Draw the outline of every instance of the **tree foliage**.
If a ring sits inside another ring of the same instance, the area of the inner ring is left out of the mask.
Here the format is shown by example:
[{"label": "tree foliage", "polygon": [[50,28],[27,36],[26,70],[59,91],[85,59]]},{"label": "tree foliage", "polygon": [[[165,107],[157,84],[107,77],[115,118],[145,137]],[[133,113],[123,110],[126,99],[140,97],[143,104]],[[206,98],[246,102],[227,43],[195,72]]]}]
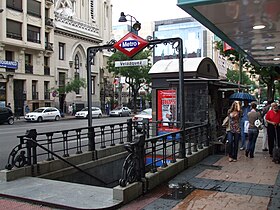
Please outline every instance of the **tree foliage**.
[{"label": "tree foliage", "polygon": [[[264,67],[256,66],[252,64],[247,60],[245,58],[242,54],[241,58],[244,62],[242,66],[249,70],[251,74],[255,74],[259,75],[259,83],[260,85],[265,84],[267,87],[267,100],[272,100],[274,99],[276,87],[275,86],[275,81],[279,79],[280,77],[280,68],[277,66],[272,66]],[[220,54],[226,57],[233,62],[239,62],[239,54],[235,49],[231,50],[223,51],[223,42],[221,41],[217,41],[216,43],[216,47],[220,52]],[[280,90],[279,88],[278,91]]]},{"label": "tree foliage", "polygon": [[[133,96],[134,108],[134,112],[136,112],[136,102],[139,90],[143,85],[150,85],[151,81],[151,79],[148,73],[152,65],[150,61],[151,51],[147,50],[143,51],[142,51],[137,54],[132,58],[131,58],[127,56],[121,52],[117,51],[108,59],[107,66],[108,71],[116,76],[121,76],[126,78],[125,81],[128,84],[132,91]],[[148,64],[149,65],[145,66],[115,67],[115,61],[120,61],[137,60],[141,60],[143,59],[148,59]]]}]

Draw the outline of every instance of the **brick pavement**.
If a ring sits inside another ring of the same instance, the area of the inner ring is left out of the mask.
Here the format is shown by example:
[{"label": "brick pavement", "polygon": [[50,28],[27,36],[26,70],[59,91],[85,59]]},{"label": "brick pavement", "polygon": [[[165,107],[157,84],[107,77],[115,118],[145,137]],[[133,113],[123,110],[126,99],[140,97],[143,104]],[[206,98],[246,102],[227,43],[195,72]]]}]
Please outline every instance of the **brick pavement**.
[{"label": "brick pavement", "polygon": [[201,209],[206,210],[222,209],[231,210],[263,210],[267,209],[271,210],[280,209],[280,164],[275,164],[269,156],[268,152],[262,152],[261,147],[262,134],[261,131],[257,141],[255,156],[254,158],[249,158],[245,156],[244,151],[239,151],[237,162],[229,162],[225,155],[215,155],[208,157],[198,164],[182,172],[172,179],[167,183],[163,184],[154,190],[124,206],[120,210],[141,209],[150,210],[154,209],[191,210]]}]

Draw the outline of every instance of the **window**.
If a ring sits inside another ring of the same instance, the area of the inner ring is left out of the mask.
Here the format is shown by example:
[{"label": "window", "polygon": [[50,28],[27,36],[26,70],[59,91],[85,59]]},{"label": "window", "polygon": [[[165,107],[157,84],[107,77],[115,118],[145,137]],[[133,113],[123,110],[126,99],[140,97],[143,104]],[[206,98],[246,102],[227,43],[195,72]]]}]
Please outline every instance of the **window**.
[{"label": "window", "polygon": [[22,40],[22,23],[7,19],[6,29],[7,33],[6,36],[9,38],[11,38],[15,39]]},{"label": "window", "polygon": [[34,16],[41,17],[41,3],[35,0],[28,0],[27,3],[27,13]]},{"label": "window", "polygon": [[37,83],[37,81],[33,80],[32,81],[32,100],[38,100]]},{"label": "window", "polygon": [[41,43],[40,38],[40,28],[34,26],[28,25],[27,28],[27,41],[38,43]]},{"label": "window", "polygon": [[60,88],[64,88],[65,86],[66,77],[65,73],[59,72],[59,85],[58,83],[59,87]]},{"label": "window", "polygon": [[94,20],[95,19],[94,14],[94,0],[90,0],[90,9],[91,19]]},{"label": "window", "polygon": [[[75,66],[74,64],[75,72],[75,79],[79,79],[80,75],[79,77],[79,65],[80,67],[79,62],[80,64],[79,60],[79,56],[77,54],[75,57]],[[80,92],[78,87],[76,91],[75,90],[76,94],[77,94],[81,93]]]},{"label": "window", "polygon": [[33,70],[32,59],[32,55],[30,54],[25,54],[25,73],[29,73],[33,74]]},{"label": "window", "polygon": [[49,58],[50,57],[44,57],[44,75],[50,75],[49,59]]},{"label": "window", "polygon": [[93,76],[91,77],[92,85],[92,95],[96,94],[95,93],[95,78],[97,77]]},{"label": "window", "polygon": [[[5,51],[5,60],[8,61],[13,61],[14,53],[15,52],[9,51]],[[10,68],[6,68],[6,72],[15,72],[15,69]]]},{"label": "window", "polygon": [[63,43],[59,42],[59,60],[64,60],[65,58],[65,43]]},{"label": "window", "polygon": [[22,0],[6,0],[6,7],[10,9],[16,10],[21,12],[23,11],[22,8]]},{"label": "window", "polygon": [[44,81],[44,98],[45,100],[49,100],[50,98],[49,85],[49,81]]}]

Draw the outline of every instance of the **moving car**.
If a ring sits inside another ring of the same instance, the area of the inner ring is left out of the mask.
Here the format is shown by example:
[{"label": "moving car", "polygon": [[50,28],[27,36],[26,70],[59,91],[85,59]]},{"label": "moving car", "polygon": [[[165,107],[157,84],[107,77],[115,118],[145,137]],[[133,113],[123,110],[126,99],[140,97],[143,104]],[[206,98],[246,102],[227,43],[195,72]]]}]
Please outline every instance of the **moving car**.
[{"label": "moving car", "polygon": [[131,112],[131,110],[127,107],[118,107],[110,111],[109,115],[112,116],[120,116],[118,117],[126,116],[130,116]]},{"label": "moving car", "polygon": [[[88,107],[84,108],[80,111],[76,112],[75,117],[78,118],[88,118]],[[100,108],[96,107],[92,107],[92,117],[96,117],[101,118],[102,116],[102,112]]]},{"label": "moving car", "polygon": [[24,119],[27,121],[36,121],[40,122],[48,120],[54,120],[56,121],[60,119],[61,117],[60,112],[57,108],[53,107],[41,107],[25,115]]},{"label": "moving car", "polygon": [[0,107],[0,123],[4,123],[6,122],[11,125],[14,124],[14,115],[11,109],[6,107]]},{"label": "moving car", "polygon": [[152,119],[152,109],[150,108],[147,109],[146,109],[142,111],[138,114],[133,117],[132,120],[132,121],[136,123],[135,124],[137,131],[141,131],[143,127],[143,120],[145,119],[149,121],[153,120]]}]

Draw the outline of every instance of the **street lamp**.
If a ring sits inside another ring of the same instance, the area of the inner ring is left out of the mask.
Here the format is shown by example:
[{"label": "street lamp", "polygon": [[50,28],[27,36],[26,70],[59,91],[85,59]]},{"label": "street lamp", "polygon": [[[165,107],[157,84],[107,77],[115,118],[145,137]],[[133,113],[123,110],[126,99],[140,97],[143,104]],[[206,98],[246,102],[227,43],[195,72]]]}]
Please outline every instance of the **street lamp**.
[{"label": "street lamp", "polygon": [[[136,32],[139,31],[141,28],[141,23],[139,21],[138,22],[134,16],[128,14],[126,15],[125,16],[124,12],[121,12],[119,20],[119,22],[127,22],[126,16],[128,16],[132,19],[130,19],[131,27],[130,31],[132,32],[132,27]],[[134,18],[135,23],[132,25],[133,20]]]}]

